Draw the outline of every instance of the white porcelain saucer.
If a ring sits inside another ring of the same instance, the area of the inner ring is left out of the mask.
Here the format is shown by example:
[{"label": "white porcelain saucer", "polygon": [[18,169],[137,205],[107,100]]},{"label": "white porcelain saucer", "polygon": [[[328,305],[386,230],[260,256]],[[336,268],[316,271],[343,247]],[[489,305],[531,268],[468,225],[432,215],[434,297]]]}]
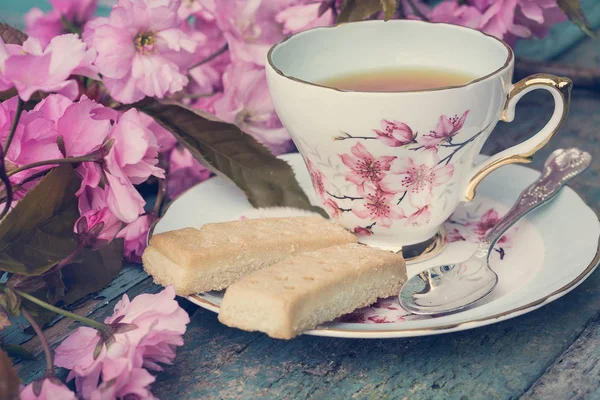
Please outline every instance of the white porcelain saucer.
[{"label": "white porcelain saucer", "polygon": [[[528,216],[509,232],[497,246],[490,260],[492,268],[499,274],[499,284],[489,296],[465,310],[454,314],[437,317],[412,315],[401,309],[396,298],[382,299],[375,305],[358,310],[335,321],[323,325],[305,333],[311,335],[352,338],[390,338],[418,336],[465,330],[494,323],[529,312],[557,299],[572,290],[590,275],[597,266],[600,256],[599,246],[600,226],[597,216],[571,188],[564,188],[553,202]],[[494,172],[483,181],[473,202],[461,205],[445,225],[449,243],[441,254],[429,260],[411,264],[408,268],[409,278],[426,268],[467,258],[474,249],[478,240],[510,207],[524,188],[539,176],[539,172],[522,166],[509,165]],[[152,231],[158,233],[186,227],[199,227],[206,223],[264,216],[291,215],[289,210],[253,209],[241,191],[223,178],[216,177],[195,186],[176,199]],[[291,164],[301,185],[313,203],[317,203],[307,170],[299,153],[281,156]],[[189,301],[217,313],[223,292],[209,292],[188,297]]]}]

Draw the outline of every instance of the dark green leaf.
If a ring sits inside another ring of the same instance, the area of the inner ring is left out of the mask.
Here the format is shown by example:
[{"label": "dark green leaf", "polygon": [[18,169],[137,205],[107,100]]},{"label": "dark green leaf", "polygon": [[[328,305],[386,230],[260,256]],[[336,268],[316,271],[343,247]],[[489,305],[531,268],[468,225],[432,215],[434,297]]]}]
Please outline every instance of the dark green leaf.
[{"label": "dark green leaf", "polygon": [[3,345],[2,347],[10,357],[15,358],[19,358],[25,360],[36,360],[36,357],[22,346],[9,344],[7,345]]},{"label": "dark green leaf", "polygon": [[287,206],[316,211],[324,214],[323,210],[311,205],[306,195],[300,187],[290,166],[284,161],[272,155],[264,146],[232,124],[226,123],[207,113],[186,107],[177,103],[164,101],[160,102],[153,99],[148,99],[134,106],[151,116],[159,123],[174,134],[177,139],[192,152],[195,157],[212,170],[227,177],[243,190],[251,204],[255,207]]},{"label": "dark green leaf", "polygon": [[382,9],[384,14],[384,20],[386,21],[392,18],[396,10],[396,0],[380,0]]},{"label": "dark green leaf", "polygon": [[[30,284],[26,281],[20,285],[21,290],[27,291],[34,296],[44,300],[49,303],[54,304],[61,302],[65,305],[71,304],[106,287],[116,276],[121,270],[123,263],[123,239],[117,239],[100,249],[95,251],[84,249],[77,261],[67,265],[60,270],[49,273],[41,277],[34,277],[28,278],[37,281]],[[44,325],[56,317],[56,314],[30,302],[24,302],[23,304],[40,325]],[[43,280],[43,287],[39,287],[37,283],[38,278]],[[36,290],[31,292],[25,288],[30,287]]]},{"label": "dark green leaf", "polygon": [[79,186],[79,179],[70,165],[63,164],[50,172],[30,191],[0,223],[0,270],[26,275],[38,275],[43,273],[70,254],[76,248],[76,243],[73,237],[73,227],[78,217],[77,200],[75,194]]},{"label": "dark green leaf", "polygon": [[13,44],[22,45],[25,40],[27,39],[27,35],[19,30],[5,23],[0,23],[0,36],[6,44]]},{"label": "dark green leaf", "polygon": [[340,11],[337,18],[336,23],[340,23],[357,21],[361,21],[374,15],[383,10],[382,4],[389,1],[383,0],[345,0]]},{"label": "dark green leaf", "polygon": [[589,36],[594,37],[595,33],[590,26],[588,21],[581,7],[580,0],[557,0],[557,4],[565,13],[568,16],[569,20],[579,26],[580,29]]},{"label": "dark green leaf", "polygon": [[4,351],[0,350],[0,399],[7,400],[18,400],[19,398],[20,380],[14,368],[10,359]]},{"label": "dark green leaf", "polygon": [[94,251],[86,249],[83,251],[81,261],[76,263],[65,266],[62,270],[62,277],[65,285],[66,293],[64,297],[60,298],[66,305],[70,304],[88,295],[96,292],[107,286],[117,275],[121,271],[123,263],[123,239],[117,239],[98,250]]}]

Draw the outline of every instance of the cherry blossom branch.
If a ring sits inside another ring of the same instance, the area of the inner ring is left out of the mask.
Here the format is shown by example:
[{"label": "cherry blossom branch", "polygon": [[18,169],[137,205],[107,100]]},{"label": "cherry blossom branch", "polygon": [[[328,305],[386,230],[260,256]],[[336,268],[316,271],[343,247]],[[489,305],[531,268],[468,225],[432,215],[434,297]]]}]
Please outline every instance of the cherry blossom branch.
[{"label": "cherry blossom branch", "polygon": [[228,50],[228,44],[225,44],[224,46],[217,50],[217,51],[206,58],[188,68],[188,70],[190,70],[200,66],[209,62],[213,60]]},{"label": "cherry blossom branch", "polygon": [[346,209],[339,207],[338,206],[338,210],[344,212],[350,212],[353,210],[351,209]]},{"label": "cherry blossom branch", "polygon": [[399,205],[405,197],[407,195],[407,191],[405,191],[399,199],[397,203],[397,205]]},{"label": "cherry blossom branch", "polygon": [[22,306],[21,311],[23,315],[27,320],[39,338],[45,355],[46,367],[46,371],[45,376],[48,377],[54,376],[53,360],[51,350],[44,334],[40,327],[26,309]]},{"label": "cherry blossom branch", "polygon": [[377,137],[371,137],[357,136],[353,136],[345,132],[341,132],[343,136],[338,136],[334,137],[334,140],[338,140],[357,139],[377,139]]},{"label": "cherry blossom branch", "polygon": [[154,206],[152,212],[158,217],[160,216],[160,212],[162,208],[162,206],[166,198],[167,190],[167,184],[166,179],[159,179],[158,182],[158,190]]},{"label": "cherry blossom branch", "polygon": [[101,160],[101,155],[97,154],[89,154],[83,156],[49,160],[45,160],[21,166],[8,172],[9,177],[14,175],[25,170],[41,166],[63,164],[73,163],[90,162],[95,162]]},{"label": "cherry blossom branch", "polygon": [[472,142],[480,136],[489,126],[488,125],[472,137],[465,141],[460,143],[449,143],[440,146],[446,147],[450,147],[455,148],[450,154],[439,161],[438,164],[439,165],[445,161],[447,166],[454,156],[463,148],[468,144]]},{"label": "cherry blossom branch", "polygon": [[13,197],[13,190],[12,185],[6,171],[5,165],[5,161],[4,152],[0,148],[0,179],[3,183],[5,187],[6,195],[6,200],[4,203],[4,207],[0,215],[0,221],[9,211],[12,203]]},{"label": "cherry blossom branch", "polygon": [[39,306],[55,313],[71,319],[75,320],[93,328],[99,331],[108,336],[111,334],[110,327],[104,324],[86,317],[81,316],[60,308],[56,307],[41,300],[27,293],[15,288],[11,288],[14,292],[23,298]]},{"label": "cherry blossom branch", "polygon": [[337,196],[327,191],[325,192],[331,197],[341,200],[350,200],[352,201],[356,200],[360,200],[364,198],[360,197],[352,197],[344,195],[342,196]]}]

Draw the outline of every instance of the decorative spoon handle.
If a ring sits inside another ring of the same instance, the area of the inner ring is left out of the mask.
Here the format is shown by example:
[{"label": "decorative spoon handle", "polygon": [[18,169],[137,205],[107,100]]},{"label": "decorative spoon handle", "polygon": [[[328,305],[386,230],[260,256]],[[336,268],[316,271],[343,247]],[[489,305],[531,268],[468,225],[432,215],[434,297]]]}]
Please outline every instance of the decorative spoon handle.
[{"label": "decorative spoon handle", "polygon": [[566,183],[568,181],[586,169],[591,164],[591,157],[589,153],[576,148],[569,149],[557,149],[549,156],[545,163],[541,177],[523,191],[515,204],[499,222],[487,234],[485,238],[480,244],[478,248],[478,252],[485,251],[486,256],[496,243],[511,226],[526,214],[541,206],[553,198]]}]

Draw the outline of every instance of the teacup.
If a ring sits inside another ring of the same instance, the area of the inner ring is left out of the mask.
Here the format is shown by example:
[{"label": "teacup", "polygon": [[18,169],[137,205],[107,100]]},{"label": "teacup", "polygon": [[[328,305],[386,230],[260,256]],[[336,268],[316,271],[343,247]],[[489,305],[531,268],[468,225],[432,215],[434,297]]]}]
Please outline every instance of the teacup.
[{"label": "teacup", "polygon": [[[268,54],[266,69],[270,93],[277,113],[298,147],[310,173],[313,185],[324,209],[341,225],[357,234],[361,243],[394,251],[432,239],[460,202],[474,199],[476,187],[484,177],[499,167],[516,162],[526,163],[559,129],[568,113],[572,83],[569,79],[546,74],[533,75],[513,85],[514,56],[510,47],[500,40],[475,30],[458,26],[405,20],[357,22],[303,31],[272,47]],[[464,85],[403,92],[369,92],[341,90],[319,84],[329,78],[355,72],[387,68],[428,66],[466,72],[477,78]],[[499,120],[510,122],[514,119],[516,105],[523,95],[535,89],[545,89],[553,95],[555,107],[549,122],[536,134],[523,142],[494,155],[479,165],[474,165],[475,158]]]}]

